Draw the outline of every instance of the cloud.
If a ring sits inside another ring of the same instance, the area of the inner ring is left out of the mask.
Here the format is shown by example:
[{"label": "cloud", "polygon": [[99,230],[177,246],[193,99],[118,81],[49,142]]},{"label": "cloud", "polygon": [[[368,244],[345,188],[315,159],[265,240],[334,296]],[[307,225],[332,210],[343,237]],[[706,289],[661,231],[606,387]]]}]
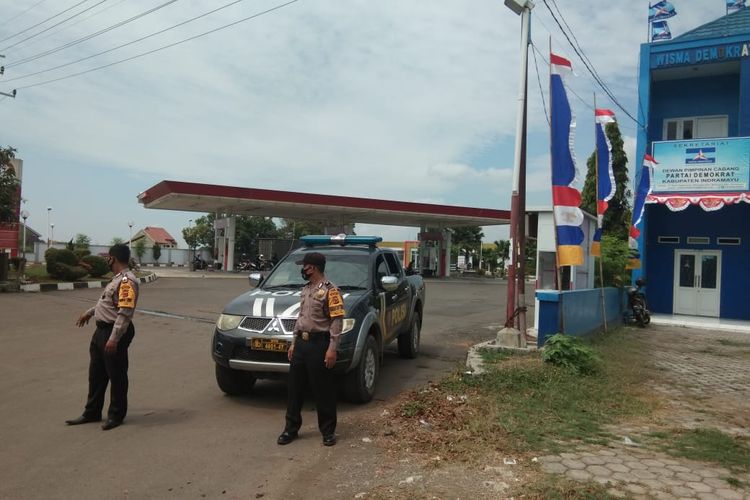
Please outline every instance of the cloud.
[{"label": "cloud", "polygon": [[[519,18],[495,0],[460,0],[300,1],[278,11],[203,38],[117,66],[48,85],[20,90],[15,102],[1,102],[7,142],[16,145],[31,168],[52,169],[41,158],[65,158],[68,162],[145,179],[174,179],[265,188],[503,208],[509,207],[518,88]],[[557,2],[599,73],[634,114],[639,44],[645,40],[645,5],[637,10],[630,1],[609,2],[606,9],[592,9],[588,1]],[[182,0],[132,24],[46,58],[6,71],[6,79],[71,61],[164,28],[207,10],[207,3]],[[116,52],[40,76],[12,82],[19,86],[81,71],[191,36],[279,4],[270,0],[247,1],[179,29]],[[532,68],[529,85],[529,196],[543,198],[549,182],[547,132],[541,93],[546,93],[547,67],[538,56],[540,82]],[[82,36],[154,6],[153,1],[135,0],[121,3],[38,43],[29,43],[7,53],[7,63]],[[572,58],[578,76],[570,85],[587,102],[596,87],[563,38],[543,4],[538,2],[532,17],[534,41],[543,55],[547,52],[547,30],[553,31],[553,49]],[[701,23],[706,10],[685,8],[670,23],[674,31]],[[49,1],[12,24],[14,29],[39,21],[61,7]],[[487,162],[481,153],[490,143],[511,145]],[[18,1],[0,0],[0,9],[10,15],[22,11]],[[581,124],[585,121],[586,105],[572,97]],[[623,131],[635,136],[634,127],[622,117]],[[578,142],[592,144],[580,129]],[[98,224],[95,214],[86,214],[90,225]],[[57,206],[65,203],[62,196],[48,201]]]}]

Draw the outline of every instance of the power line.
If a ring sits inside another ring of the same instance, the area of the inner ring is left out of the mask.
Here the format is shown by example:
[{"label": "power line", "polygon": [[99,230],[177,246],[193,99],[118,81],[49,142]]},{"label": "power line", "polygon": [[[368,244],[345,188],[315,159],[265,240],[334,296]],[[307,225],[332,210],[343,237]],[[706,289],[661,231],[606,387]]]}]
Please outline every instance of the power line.
[{"label": "power line", "polygon": [[59,29],[46,34],[46,35],[36,39],[26,46],[32,46],[41,42],[63,31],[68,30],[81,23],[99,15],[121,4],[127,0],[120,0],[115,3],[107,6],[99,11],[93,12],[89,15],[81,18]]},{"label": "power line", "polygon": [[547,0],[543,0],[543,2],[561,31],[576,54],[599,86],[616,106],[627,116],[642,128],[645,128],[637,118],[633,117],[614,95],[607,85],[598,77],[598,73],[586,62],[586,58],[582,56],[576,45],[572,42],[570,37],[561,24],[557,17],[548,4]]},{"label": "power line", "polygon": [[[571,40],[570,36],[563,27],[560,22],[560,21],[550,7],[547,0],[543,0],[546,8],[571,47],[594,79],[594,80],[615,103],[617,100],[603,81],[599,78],[598,74],[587,61],[587,58],[583,56],[576,45]],[[563,21],[569,30],[569,26],[563,18]],[[623,107],[623,111],[627,113],[627,112]]]},{"label": "power line", "polygon": [[[578,41],[574,31],[567,22],[555,0],[551,0],[562,21],[568,30],[576,45],[579,50],[581,55],[585,60],[585,65],[587,62],[590,68],[593,72],[595,80],[606,87],[606,91],[608,91],[608,96],[612,96],[614,94],[609,86],[605,84],[603,80],[600,76],[593,63],[585,52],[583,48]],[[637,119],[633,121],[640,125]],[[612,101],[619,106],[615,99]],[[632,120],[634,118],[630,116]]]},{"label": "power line", "polygon": [[589,63],[594,70],[598,79],[599,77],[598,73],[593,64],[584,51],[576,37],[574,31],[567,22],[555,0],[551,0],[553,5],[558,13],[563,23],[569,32],[573,40],[588,64]]},{"label": "power line", "polygon": [[245,0],[234,0],[222,6],[189,19],[174,25],[150,34],[97,53],[72,61],[52,67],[5,80],[7,82],[28,78],[66,67],[100,56],[145,40],[164,33],[171,30],[185,25],[199,19],[244,1]]},{"label": "power line", "polygon": [[33,25],[23,30],[5,38],[0,39],[0,43],[8,40],[27,32],[36,27],[69,11],[82,4],[87,2],[89,0],[83,0],[68,8]]},{"label": "power line", "polygon": [[169,0],[164,3],[130,18],[115,24],[91,34],[57,47],[19,60],[6,65],[6,69],[17,66],[45,57],[49,55],[84,42],[125,25],[131,22],[146,16],[178,1],[179,0]]},{"label": "power line", "polygon": [[213,29],[181,40],[164,46],[104,65],[76,73],[61,77],[28,85],[19,87],[18,90],[35,87],[79,76],[99,70],[107,68],[167,49],[223,30],[283,8],[300,0],[291,0],[287,2],[233,22]]},{"label": "power line", "polygon": [[[596,109],[588,102],[584,99],[570,87],[563,79],[563,84],[568,92],[572,94],[583,104],[588,108],[593,111]],[[550,65],[549,60],[545,58],[544,54],[540,51],[536,45],[532,41],[532,46],[534,50],[541,58],[544,63],[548,66]]]},{"label": "power line", "polygon": [[0,50],[4,51],[11,48],[15,47],[31,39],[36,37],[41,34],[46,32],[86,12],[107,1],[108,0],[100,0],[99,2],[87,8],[44,29],[17,42]]},{"label": "power line", "polygon": [[551,126],[550,118],[547,109],[543,90],[541,82],[541,76],[540,76],[535,47],[531,46],[533,47],[532,53],[534,60],[535,68],[536,70],[537,80],[539,87],[540,94],[543,106],[544,114],[546,120],[549,126]]},{"label": "power line", "polygon": [[3,26],[8,23],[15,20],[34,9],[36,7],[45,2],[47,0],[40,0],[40,1],[27,8],[27,9],[4,21],[0,22],[0,26]]}]

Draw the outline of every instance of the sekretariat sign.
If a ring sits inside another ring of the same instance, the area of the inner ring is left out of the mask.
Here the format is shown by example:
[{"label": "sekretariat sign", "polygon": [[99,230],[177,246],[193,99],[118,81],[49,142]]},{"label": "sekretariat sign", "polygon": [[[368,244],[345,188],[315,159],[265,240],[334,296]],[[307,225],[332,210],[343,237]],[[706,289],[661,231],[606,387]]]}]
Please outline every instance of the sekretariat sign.
[{"label": "sekretariat sign", "polygon": [[658,162],[653,171],[652,193],[678,192],[683,193],[697,192],[748,191],[750,184],[750,137],[737,138],[703,139],[684,141],[653,142],[653,157]]}]

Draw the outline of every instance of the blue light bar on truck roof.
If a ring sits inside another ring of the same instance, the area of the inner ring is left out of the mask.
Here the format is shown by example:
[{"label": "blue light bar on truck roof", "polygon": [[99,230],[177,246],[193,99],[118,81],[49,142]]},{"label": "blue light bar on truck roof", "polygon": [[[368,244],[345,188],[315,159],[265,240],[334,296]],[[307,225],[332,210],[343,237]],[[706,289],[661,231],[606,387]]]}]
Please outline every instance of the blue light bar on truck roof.
[{"label": "blue light bar on truck roof", "polygon": [[362,245],[375,246],[377,243],[382,241],[382,237],[374,236],[360,236],[340,234],[338,235],[316,235],[304,236],[299,239],[307,246],[310,247],[318,245]]}]

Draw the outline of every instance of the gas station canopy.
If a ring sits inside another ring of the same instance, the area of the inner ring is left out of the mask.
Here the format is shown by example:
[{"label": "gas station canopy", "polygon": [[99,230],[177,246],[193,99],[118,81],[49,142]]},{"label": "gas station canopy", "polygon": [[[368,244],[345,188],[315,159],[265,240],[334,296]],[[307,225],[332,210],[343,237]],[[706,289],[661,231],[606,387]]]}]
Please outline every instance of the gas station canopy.
[{"label": "gas station canopy", "polygon": [[305,193],[172,181],[164,180],[138,195],[138,200],[145,208],[170,210],[221,213],[232,215],[261,216],[324,221],[335,224],[364,223],[398,226],[427,227],[487,226],[509,224],[511,212],[503,210],[444,205]]}]

